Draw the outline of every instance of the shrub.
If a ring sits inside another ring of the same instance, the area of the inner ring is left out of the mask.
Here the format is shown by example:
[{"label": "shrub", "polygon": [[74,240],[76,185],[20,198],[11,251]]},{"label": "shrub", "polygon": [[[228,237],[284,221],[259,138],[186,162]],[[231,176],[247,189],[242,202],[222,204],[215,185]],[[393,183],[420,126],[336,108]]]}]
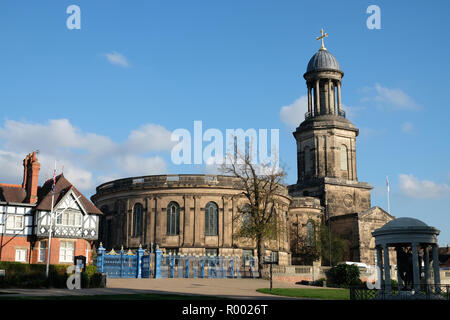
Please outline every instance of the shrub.
[{"label": "shrub", "polygon": [[[45,277],[46,268],[46,264],[30,264],[14,262],[0,262],[0,269],[6,270],[6,276],[0,278],[0,288],[43,288],[47,287],[60,288],[66,288],[67,286],[66,282],[69,276],[66,272],[68,265],[49,265],[49,277]],[[95,265],[89,265],[81,275],[81,288],[89,288],[100,287],[102,278],[101,274],[97,273],[97,269]]]},{"label": "shrub", "polygon": [[394,288],[398,288],[398,281],[394,279],[391,279],[391,287]]},{"label": "shrub", "polygon": [[327,286],[332,287],[342,287],[347,288],[353,285],[361,285],[362,283],[360,279],[360,275],[359,268],[355,265],[340,264],[333,267],[327,272]]},{"label": "shrub", "polygon": [[104,287],[104,283],[101,281],[103,280],[102,275],[101,273],[95,273],[90,280],[91,280],[90,285],[93,288],[97,288]]},{"label": "shrub", "polygon": [[321,278],[313,282],[313,286],[318,286],[323,287],[323,283],[326,282],[326,278]]}]

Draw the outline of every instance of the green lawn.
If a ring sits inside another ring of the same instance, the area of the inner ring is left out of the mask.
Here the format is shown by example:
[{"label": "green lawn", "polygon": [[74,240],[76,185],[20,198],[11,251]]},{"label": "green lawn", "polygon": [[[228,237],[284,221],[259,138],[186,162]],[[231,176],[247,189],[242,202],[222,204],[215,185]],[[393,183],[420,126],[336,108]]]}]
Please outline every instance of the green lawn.
[{"label": "green lawn", "polygon": [[78,295],[70,296],[72,295],[64,296],[26,296],[8,297],[0,296],[0,300],[218,300],[222,300],[225,298],[213,297],[215,296],[192,295],[161,294],[147,293],[149,294],[128,294],[106,295]]},{"label": "green lawn", "polygon": [[333,300],[349,300],[350,296],[349,289],[337,289],[329,288],[331,289],[312,288],[308,289],[298,288],[273,288],[271,292],[269,288],[261,288],[256,291],[267,294],[271,294],[275,295],[293,297],[298,297],[318,299]]}]

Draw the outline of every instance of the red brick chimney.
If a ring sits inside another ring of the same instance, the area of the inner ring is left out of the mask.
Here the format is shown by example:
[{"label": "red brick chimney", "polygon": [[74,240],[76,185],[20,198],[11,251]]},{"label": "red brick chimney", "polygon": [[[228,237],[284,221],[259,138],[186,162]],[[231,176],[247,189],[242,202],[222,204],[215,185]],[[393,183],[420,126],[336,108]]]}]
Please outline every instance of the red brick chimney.
[{"label": "red brick chimney", "polygon": [[37,201],[38,178],[40,169],[40,164],[36,156],[36,152],[31,153],[33,154],[28,154],[25,158],[23,162],[24,170],[24,174],[23,179],[22,188],[26,189],[27,195],[25,202],[32,204],[36,203]]}]

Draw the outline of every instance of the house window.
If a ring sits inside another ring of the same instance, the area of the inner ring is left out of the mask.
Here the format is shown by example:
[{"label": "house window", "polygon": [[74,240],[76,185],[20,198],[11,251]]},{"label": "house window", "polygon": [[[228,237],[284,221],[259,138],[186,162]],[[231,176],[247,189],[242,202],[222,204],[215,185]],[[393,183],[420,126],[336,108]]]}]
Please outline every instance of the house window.
[{"label": "house window", "polygon": [[179,205],[175,202],[170,202],[167,208],[167,235],[178,235],[179,233],[179,217],[180,209]]},{"label": "house window", "polygon": [[27,254],[27,250],[25,249],[16,249],[15,254],[15,261],[18,262],[26,262]]},{"label": "house window", "polygon": [[44,241],[40,241],[39,244],[39,253],[38,262],[44,262],[46,257],[46,242]]},{"label": "house window", "polygon": [[340,150],[340,166],[341,170],[343,170],[347,171],[348,167],[347,164],[348,160],[347,157],[348,151],[347,153],[347,148],[345,145],[341,145]]},{"label": "house window", "polygon": [[139,204],[135,204],[133,212],[133,235],[136,236],[141,235],[142,233],[143,212],[143,207],[142,205],[138,203]]},{"label": "house window", "polygon": [[80,227],[81,225],[81,213],[74,211],[65,210],[62,214],[57,213],[57,219],[56,224],[58,225],[71,226]]},{"label": "house window", "polygon": [[65,262],[65,263],[69,262],[69,263],[74,261],[74,242],[70,241],[61,241],[60,244],[60,256],[59,261],[61,262]]},{"label": "house window", "polygon": [[206,206],[205,211],[205,235],[210,236],[216,236],[218,233],[218,208],[217,204],[213,202],[209,202]]},{"label": "house window", "polygon": [[24,216],[20,215],[9,215],[8,217],[7,215],[6,228],[9,229],[23,229],[24,220]]}]

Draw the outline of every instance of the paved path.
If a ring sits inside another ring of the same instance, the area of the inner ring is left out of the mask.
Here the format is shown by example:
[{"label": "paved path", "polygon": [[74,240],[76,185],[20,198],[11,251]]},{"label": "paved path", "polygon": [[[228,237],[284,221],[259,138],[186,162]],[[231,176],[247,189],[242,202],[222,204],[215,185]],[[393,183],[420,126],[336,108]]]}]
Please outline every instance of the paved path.
[{"label": "paved path", "polygon": [[[296,299],[291,298],[268,295],[256,292],[256,289],[269,287],[269,281],[260,279],[107,279],[107,288],[99,288],[75,290],[61,289],[0,289],[1,293],[11,293],[11,295],[7,294],[1,294],[0,297],[24,295],[33,296],[58,296],[81,295],[95,295],[130,294],[152,293],[169,294],[204,295],[238,299]],[[274,281],[273,288],[292,288],[309,287],[282,282]]]},{"label": "paved path", "polygon": [[[140,290],[149,290],[160,293],[187,294],[192,294],[207,295],[221,297],[243,299],[285,299],[284,297],[280,297],[258,293],[256,289],[269,287],[269,281],[260,279],[182,279],[108,279],[108,288],[121,288],[125,287]],[[273,281],[273,288],[297,288],[301,286],[284,282],[277,282]]]}]

